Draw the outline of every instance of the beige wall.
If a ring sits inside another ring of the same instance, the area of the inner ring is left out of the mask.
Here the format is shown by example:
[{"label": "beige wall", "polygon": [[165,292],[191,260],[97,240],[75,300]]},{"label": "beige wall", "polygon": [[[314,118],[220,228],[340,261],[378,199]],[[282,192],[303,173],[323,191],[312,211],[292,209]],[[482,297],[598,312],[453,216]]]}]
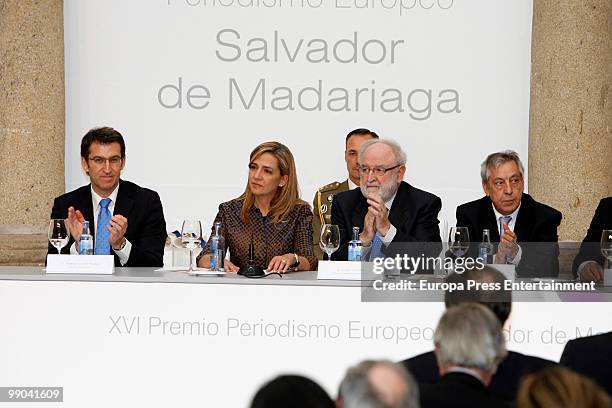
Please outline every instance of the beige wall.
[{"label": "beige wall", "polygon": [[598,202],[603,197],[612,195],[612,2],[608,0],[579,1],[575,0],[535,0],[533,17],[531,95],[529,149],[529,191],[535,198],[560,210],[564,217],[559,233],[561,240],[582,240]]},{"label": "beige wall", "polygon": [[[536,199],[551,205],[565,213],[559,238],[581,240],[599,199],[612,193],[612,2],[605,0],[580,1],[534,0],[532,56],[531,113],[529,144],[529,190]],[[0,169],[0,264],[40,263],[44,261],[46,241],[45,231],[53,198],[64,191],[64,101],[63,2],[59,0],[32,1],[0,0]]]},{"label": "beige wall", "polygon": [[46,251],[46,235],[39,235],[46,229],[53,197],[64,191],[64,59],[63,36],[63,0],[47,0],[38,2],[14,0],[0,0],[0,169],[0,263],[22,263],[41,262]]}]

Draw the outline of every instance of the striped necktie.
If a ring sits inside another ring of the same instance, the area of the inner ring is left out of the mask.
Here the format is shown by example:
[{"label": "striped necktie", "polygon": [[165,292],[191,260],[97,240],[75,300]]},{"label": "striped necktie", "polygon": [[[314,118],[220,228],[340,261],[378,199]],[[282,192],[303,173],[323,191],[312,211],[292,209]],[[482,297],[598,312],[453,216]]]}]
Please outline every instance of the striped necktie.
[{"label": "striped necktie", "polygon": [[510,225],[509,224],[512,219],[512,217],[510,216],[503,216],[499,217],[499,231],[500,239],[502,238],[505,232],[503,227],[503,223],[504,224]]}]

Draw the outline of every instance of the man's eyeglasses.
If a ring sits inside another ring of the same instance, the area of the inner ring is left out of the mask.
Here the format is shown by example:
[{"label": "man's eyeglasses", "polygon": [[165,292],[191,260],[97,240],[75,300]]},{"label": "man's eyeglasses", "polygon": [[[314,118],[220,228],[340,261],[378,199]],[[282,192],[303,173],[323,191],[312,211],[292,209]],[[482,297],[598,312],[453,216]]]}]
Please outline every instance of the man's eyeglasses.
[{"label": "man's eyeglasses", "polygon": [[110,165],[115,167],[120,165],[123,159],[119,156],[114,156],[110,158],[105,158],[97,156],[93,157],[90,157],[89,160],[98,166],[103,166],[107,161]]},{"label": "man's eyeglasses", "polygon": [[398,164],[394,166],[389,168],[377,167],[371,168],[367,166],[360,166],[359,168],[360,174],[364,176],[368,176],[371,171],[376,177],[380,177],[385,175],[387,171],[393,170],[401,166],[401,164]]}]

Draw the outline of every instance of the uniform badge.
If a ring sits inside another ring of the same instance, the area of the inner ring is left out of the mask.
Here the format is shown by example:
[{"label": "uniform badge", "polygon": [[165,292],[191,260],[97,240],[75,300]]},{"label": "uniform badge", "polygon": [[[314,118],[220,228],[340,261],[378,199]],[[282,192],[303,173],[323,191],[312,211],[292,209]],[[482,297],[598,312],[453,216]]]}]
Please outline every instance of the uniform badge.
[{"label": "uniform badge", "polygon": [[322,204],[320,209],[323,214],[325,214],[328,210],[328,206],[326,204]]},{"label": "uniform badge", "polygon": [[332,194],[331,194],[327,197],[327,201],[332,202],[333,200],[334,195]]}]

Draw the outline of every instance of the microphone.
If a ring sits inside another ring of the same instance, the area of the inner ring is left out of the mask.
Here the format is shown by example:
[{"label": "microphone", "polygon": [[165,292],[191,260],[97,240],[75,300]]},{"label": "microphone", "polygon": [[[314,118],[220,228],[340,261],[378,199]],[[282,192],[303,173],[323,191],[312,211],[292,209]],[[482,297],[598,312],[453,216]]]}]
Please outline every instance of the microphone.
[{"label": "microphone", "polygon": [[237,274],[249,277],[257,277],[265,275],[265,274],[262,268],[255,265],[255,259],[253,238],[251,238],[249,249],[249,258],[246,266],[241,267]]}]

